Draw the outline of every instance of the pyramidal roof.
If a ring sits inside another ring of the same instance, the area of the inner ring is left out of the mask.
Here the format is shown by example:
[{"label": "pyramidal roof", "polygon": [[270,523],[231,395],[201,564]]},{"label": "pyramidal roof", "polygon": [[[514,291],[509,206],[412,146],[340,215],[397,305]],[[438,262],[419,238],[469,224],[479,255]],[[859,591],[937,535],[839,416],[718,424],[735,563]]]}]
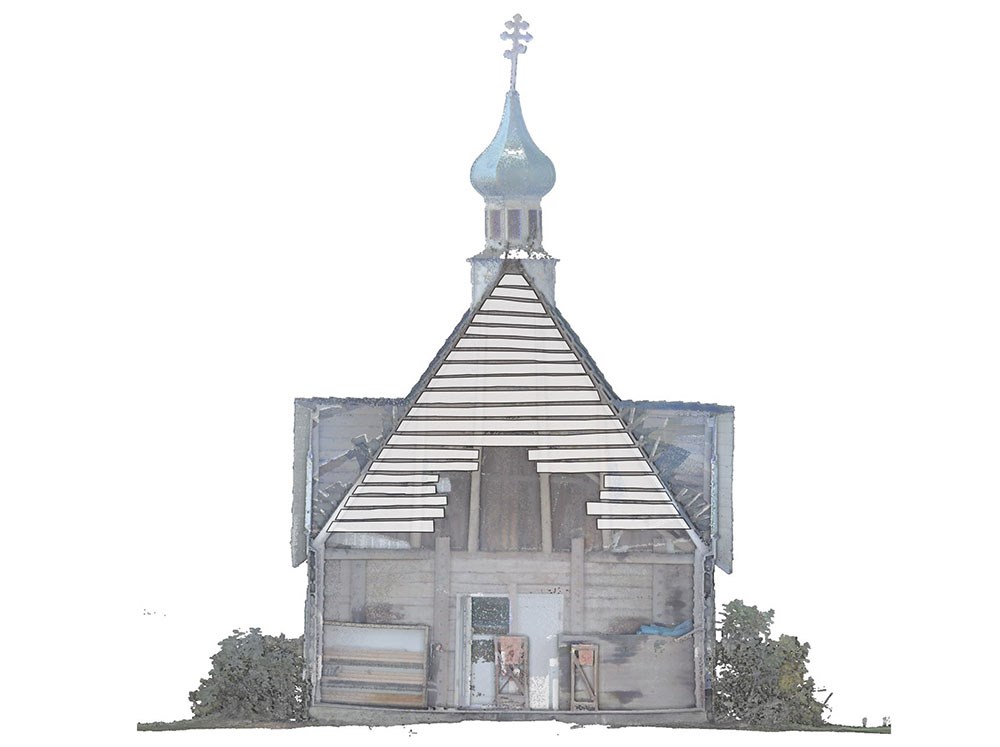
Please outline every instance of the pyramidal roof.
[{"label": "pyramidal roof", "polygon": [[593,473],[600,477],[599,500],[587,502],[587,513],[600,529],[694,530],[621,418],[611,391],[554,308],[538,293],[518,262],[510,262],[491,290],[461,324],[413,397],[408,411],[335,510],[326,526],[326,532],[434,532],[434,519],[444,518],[451,497],[439,487],[441,472],[479,471],[482,448],[491,446],[524,447],[539,474]]}]

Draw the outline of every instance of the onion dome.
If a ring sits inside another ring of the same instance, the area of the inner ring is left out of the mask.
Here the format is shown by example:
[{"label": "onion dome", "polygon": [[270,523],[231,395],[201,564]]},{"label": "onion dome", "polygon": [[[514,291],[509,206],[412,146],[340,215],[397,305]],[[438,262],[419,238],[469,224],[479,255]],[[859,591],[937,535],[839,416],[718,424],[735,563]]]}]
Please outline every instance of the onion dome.
[{"label": "onion dome", "polygon": [[517,15],[505,23],[507,30],[499,36],[513,45],[503,54],[511,63],[510,83],[499,128],[492,141],[473,163],[470,174],[471,184],[485,200],[485,253],[490,256],[510,258],[530,257],[549,258],[542,247],[542,223],[541,198],[551,190],[555,182],[555,170],[552,162],[531,139],[523,118],[516,83],[518,57],[527,51],[526,43],[533,38],[526,30],[529,24]]},{"label": "onion dome", "polygon": [[552,162],[531,139],[524,121],[517,91],[512,88],[507,94],[499,129],[492,141],[473,163],[470,176],[473,188],[489,201],[513,198],[540,198],[551,190],[555,182],[555,169]]}]

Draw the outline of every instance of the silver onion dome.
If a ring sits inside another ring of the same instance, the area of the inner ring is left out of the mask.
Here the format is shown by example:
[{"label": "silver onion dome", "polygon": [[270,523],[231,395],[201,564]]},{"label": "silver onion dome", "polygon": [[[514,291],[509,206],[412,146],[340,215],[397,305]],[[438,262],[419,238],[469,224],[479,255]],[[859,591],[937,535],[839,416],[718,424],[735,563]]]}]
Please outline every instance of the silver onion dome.
[{"label": "silver onion dome", "polygon": [[531,139],[522,115],[518,92],[513,89],[507,92],[503,113],[498,131],[492,141],[473,163],[470,176],[473,187],[485,198],[501,199],[527,197],[541,198],[551,190],[555,182],[555,169],[552,162]]}]

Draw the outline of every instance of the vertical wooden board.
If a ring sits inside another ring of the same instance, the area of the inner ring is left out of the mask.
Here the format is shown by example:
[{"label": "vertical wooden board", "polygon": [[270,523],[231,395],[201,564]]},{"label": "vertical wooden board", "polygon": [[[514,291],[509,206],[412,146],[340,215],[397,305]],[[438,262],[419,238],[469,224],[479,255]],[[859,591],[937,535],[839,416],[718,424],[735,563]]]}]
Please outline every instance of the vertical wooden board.
[{"label": "vertical wooden board", "polygon": [[734,423],[732,412],[717,415],[716,424],[716,442],[718,509],[717,525],[718,529],[718,536],[716,548],[716,562],[726,573],[731,573],[733,565],[733,496],[732,491],[733,473]]},{"label": "vertical wooden board", "polygon": [[540,482],[535,464],[527,459],[527,448],[498,446],[482,450],[482,476],[480,490],[480,547],[488,551],[540,550],[542,545],[540,520]]},{"label": "vertical wooden board", "polygon": [[310,528],[306,524],[306,519],[309,508],[306,503],[312,477],[307,466],[309,449],[312,433],[312,408],[296,402],[294,412],[293,441],[293,497],[291,546],[293,567],[307,559]]},{"label": "vertical wooden board", "polygon": [[448,702],[448,692],[451,675],[446,652],[450,644],[451,630],[449,626],[450,618],[451,582],[451,539],[447,536],[436,536],[435,541],[434,572],[434,600],[433,623],[431,634],[431,654],[436,662],[434,677],[435,705],[441,706]]},{"label": "vertical wooden board", "polygon": [[517,633],[520,629],[519,611],[517,602],[518,596],[518,583],[511,581],[507,585],[507,589],[506,593],[511,601],[510,612],[510,627],[509,629],[511,633]]},{"label": "vertical wooden board", "polygon": [[477,471],[470,474],[470,491],[468,540],[467,545],[470,553],[479,551],[480,525],[480,506],[481,472]]},{"label": "vertical wooden board", "polygon": [[447,634],[447,644],[444,661],[446,682],[445,680],[446,689],[443,703],[451,707],[455,707],[459,705],[455,686],[457,661],[456,660],[456,653],[458,645],[458,629],[459,606],[456,594],[452,594],[449,599],[449,612]]},{"label": "vertical wooden board", "polygon": [[584,537],[576,537],[571,539],[571,558],[570,631],[575,632],[585,632],[585,586],[584,563]]},{"label": "vertical wooden board", "polygon": [[448,492],[448,504],[444,520],[439,522],[439,534],[450,536],[451,540],[451,550],[456,551],[464,551],[468,546],[470,511],[471,485],[472,475],[479,473],[461,472],[449,472],[440,474],[442,479],[447,479],[450,485]]},{"label": "vertical wooden board", "polygon": [[696,707],[704,709],[705,683],[705,588],[704,581],[705,553],[699,549],[695,555],[695,563],[693,567],[693,613],[695,629],[694,642],[694,670],[695,690],[694,694]]},{"label": "vertical wooden board", "polygon": [[539,473],[540,489],[541,515],[542,547],[543,553],[551,553],[553,548],[552,535],[552,521],[550,487],[550,477],[549,473]]},{"label": "vertical wooden board", "polygon": [[600,495],[599,482],[592,474],[551,474],[549,490],[552,521],[552,548],[557,551],[570,551],[572,537],[583,530],[585,539],[585,549],[594,549],[602,546],[602,538],[595,519],[586,514],[586,502],[597,501]]},{"label": "vertical wooden board", "polygon": [[366,622],[366,560],[352,560],[347,562],[349,566],[350,580],[349,584],[350,592],[350,618],[352,622],[361,623]]}]

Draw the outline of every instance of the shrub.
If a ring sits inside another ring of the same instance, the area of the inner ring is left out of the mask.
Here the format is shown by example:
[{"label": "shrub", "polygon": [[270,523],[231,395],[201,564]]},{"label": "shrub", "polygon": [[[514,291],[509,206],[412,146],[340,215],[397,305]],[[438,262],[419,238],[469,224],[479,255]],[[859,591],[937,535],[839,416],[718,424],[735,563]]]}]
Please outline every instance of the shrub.
[{"label": "shrub", "polygon": [[288,639],[283,634],[278,636],[262,635],[259,628],[250,628],[249,633],[234,629],[233,634],[219,643],[220,649],[211,659],[212,667],[208,677],[201,680],[198,688],[189,694],[194,717],[216,716],[229,719],[251,721],[284,721],[308,718],[308,685],[302,676],[303,671],[302,638]]},{"label": "shrub", "polygon": [[782,635],[776,640],[770,639],[770,629],[774,614],[773,610],[763,612],[737,599],[723,606],[723,620],[717,645],[714,709],[715,718],[721,721],[733,720],[756,725],[822,725],[825,704],[815,700],[816,687],[807,670],[809,643],[800,643],[795,636]]}]

